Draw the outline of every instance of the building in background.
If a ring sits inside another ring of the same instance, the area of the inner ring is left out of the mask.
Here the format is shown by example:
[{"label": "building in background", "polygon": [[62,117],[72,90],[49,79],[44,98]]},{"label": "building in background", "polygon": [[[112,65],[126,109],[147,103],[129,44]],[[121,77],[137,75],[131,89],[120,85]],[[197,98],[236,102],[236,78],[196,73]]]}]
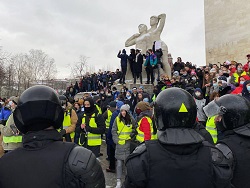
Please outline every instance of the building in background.
[{"label": "building in background", "polygon": [[227,60],[234,61],[245,64],[246,60],[246,55],[250,53],[250,32],[248,27],[250,18],[250,0],[204,0],[205,18],[205,25],[206,59],[206,63],[209,64],[218,63],[218,62],[222,63]]}]

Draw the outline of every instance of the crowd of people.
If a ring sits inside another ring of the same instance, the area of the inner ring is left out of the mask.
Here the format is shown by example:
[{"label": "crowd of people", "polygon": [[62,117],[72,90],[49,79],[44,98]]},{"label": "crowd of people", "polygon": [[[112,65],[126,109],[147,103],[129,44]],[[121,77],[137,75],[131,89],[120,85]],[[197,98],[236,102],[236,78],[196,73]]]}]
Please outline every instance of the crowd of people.
[{"label": "crowd of people", "polygon": [[[186,128],[191,128],[196,132],[188,132],[194,140],[190,142],[200,143],[205,140],[212,145],[219,143],[226,138],[225,130],[229,129],[225,124],[228,120],[230,116],[234,116],[235,111],[227,116],[227,120],[222,117],[230,111],[231,105],[225,110],[225,97],[229,103],[244,100],[243,104],[247,104],[246,101],[250,101],[250,55],[247,55],[247,63],[243,65],[234,61],[225,61],[222,65],[215,64],[201,67],[197,67],[188,62],[184,63],[179,56],[173,66],[172,75],[160,75],[156,85],[152,91],[145,92],[142,84],[140,87],[133,87],[130,91],[126,86],[125,81],[126,67],[122,66],[121,73],[118,69],[115,74],[109,71],[90,75],[81,79],[80,83],[76,83],[68,87],[64,95],[59,96],[60,104],[63,110],[63,120],[60,126],[56,126],[57,131],[63,138],[65,142],[73,142],[77,145],[86,148],[92,152],[97,160],[103,154],[100,149],[103,144],[101,139],[105,137],[107,149],[106,158],[109,162],[109,166],[106,171],[112,173],[116,173],[117,179],[116,188],[122,187],[122,178],[124,163],[130,159],[133,161],[133,156],[140,155],[142,151],[133,150],[139,147],[145,142],[158,140],[164,137],[160,132],[178,126]],[[31,116],[37,111],[31,112],[19,112],[24,102],[20,102],[18,97],[13,96],[8,99],[1,99],[1,104],[0,119],[1,123],[0,128],[3,139],[2,145],[6,154],[22,146],[24,134],[30,131],[38,131],[31,127],[22,125],[30,118],[33,123]],[[178,139],[172,137],[178,133],[169,131],[164,141],[169,144],[178,145],[180,144]],[[129,187],[141,187],[134,182],[133,176],[129,173],[125,184]],[[131,164],[138,166],[141,162],[136,161],[137,165],[134,162],[126,164],[128,172],[131,173]],[[120,84],[124,84],[119,91],[113,84],[115,80],[119,80]],[[142,83],[141,73],[135,71],[134,78],[139,78]],[[48,123],[55,121],[49,114],[43,112],[43,115],[53,119],[45,122]],[[96,91],[94,92],[86,92],[80,97],[76,97],[78,93],[85,91]],[[243,107],[242,111],[247,110],[243,114],[248,117],[249,110]],[[219,106],[219,113],[214,113],[214,109],[216,105]],[[249,123],[250,119],[245,118],[241,125]],[[238,121],[230,129],[239,128]],[[39,108],[39,103],[27,107]],[[170,146],[166,148],[171,152],[175,148]],[[141,167],[138,167],[138,172],[145,173]],[[139,51],[132,50],[136,58]],[[187,119],[192,116],[196,119],[194,121]],[[154,77],[149,74],[152,82],[154,82]],[[232,117],[230,121],[239,116],[244,116],[238,114],[238,116]],[[22,130],[17,126],[14,125],[21,124]],[[154,52],[149,50],[151,57]],[[48,103],[47,105],[54,108],[52,104]],[[20,109],[16,110],[17,105],[20,105]],[[178,114],[173,113],[177,108]],[[151,64],[151,68],[158,65]],[[182,151],[178,151],[178,155],[181,155]],[[190,115],[184,118],[185,113]],[[38,123],[43,129],[43,124]],[[171,111],[165,112],[166,108]],[[238,184],[235,179],[234,185]],[[120,57],[121,51],[117,56]],[[150,57],[148,63],[151,63]],[[170,92],[170,94],[161,94]],[[228,97],[228,95],[237,97]],[[139,182],[145,185],[145,182]],[[39,92],[35,93],[40,96]],[[153,146],[146,146],[150,148]]]}]

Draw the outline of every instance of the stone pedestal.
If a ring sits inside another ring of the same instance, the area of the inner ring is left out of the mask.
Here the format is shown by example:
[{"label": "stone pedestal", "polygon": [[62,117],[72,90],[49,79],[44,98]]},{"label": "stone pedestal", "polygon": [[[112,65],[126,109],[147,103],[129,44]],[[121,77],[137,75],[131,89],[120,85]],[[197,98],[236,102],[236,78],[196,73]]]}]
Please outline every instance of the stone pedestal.
[{"label": "stone pedestal", "polygon": [[[150,93],[148,94],[152,95],[154,86],[151,84],[141,84],[139,83],[133,84],[133,82],[126,82],[126,84],[125,84],[128,89],[131,90],[132,90],[133,87],[136,87],[137,89],[141,86],[143,86],[145,92]],[[116,84],[111,87],[116,87],[119,92],[123,86],[123,84]]]}]

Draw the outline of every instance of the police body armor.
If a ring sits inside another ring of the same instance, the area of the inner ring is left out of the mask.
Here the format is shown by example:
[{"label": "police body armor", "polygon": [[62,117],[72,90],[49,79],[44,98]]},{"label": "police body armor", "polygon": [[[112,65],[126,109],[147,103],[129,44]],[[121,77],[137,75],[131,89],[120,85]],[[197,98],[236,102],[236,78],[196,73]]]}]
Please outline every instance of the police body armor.
[{"label": "police body armor", "polygon": [[[8,173],[0,172],[0,179],[9,179],[9,181],[4,181],[3,187],[20,187],[29,188],[33,187],[40,188],[50,187],[57,188],[61,188],[65,187],[65,164],[71,151],[75,146],[73,143],[65,143],[58,141],[53,143],[49,144],[45,148],[38,150],[31,151],[23,148],[17,148],[14,153],[10,152],[8,155],[8,160],[13,162],[4,169],[15,169],[15,173],[14,171],[11,172],[12,176]],[[49,159],[45,164],[44,159]],[[27,167],[27,161],[29,161],[29,165]],[[22,180],[26,178],[26,181]],[[18,158],[15,157],[18,156]]]},{"label": "police body armor", "polygon": [[250,167],[249,158],[250,160],[250,134],[248,135],[241,135],[236,133],[231,134],[229,133],[228,135],[225,131],[226,135],[223,140],[218,142],[227,145],[233,153],[233,155],[235,163],[233,168],[234,168],[232,183],[235,187],[243,188],[247,188],[250,187],[249,171]]},{"label": "police body armor", "polygon": [[[212,166],[211,157],[211,151],[209,147],[204,147],[202,143],[198,144],[196,150],[189,154],[185,155],[179,155],[164,149],[162,145],[157,141],[145,141],[149,158],[149,177],[150,181],[147,187],[162,187],[165,183],[166,187],[176,187],[209,188],[213,187],[213,180],[211,172],[213,170]],[[162,174],[167,174],[167,176],[162,177]],[[206,186],[204,186],[204,182],[207,182]],[[179,177],[181,177],[181,182],[179,178]],[[179,146],[175,146],[176,148]]]}]

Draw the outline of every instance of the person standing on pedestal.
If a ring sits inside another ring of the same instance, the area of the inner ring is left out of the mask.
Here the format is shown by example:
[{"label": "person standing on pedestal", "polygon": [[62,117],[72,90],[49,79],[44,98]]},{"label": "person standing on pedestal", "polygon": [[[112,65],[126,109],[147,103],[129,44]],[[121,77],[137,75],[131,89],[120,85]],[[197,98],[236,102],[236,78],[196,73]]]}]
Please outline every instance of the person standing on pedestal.
[{"label": "person standing on pedestal", "polygon": [[133,79],[135,75],[134,72],[135,74],[134,69],[135,64],[136,54],[135,49],[130,49],[130,55],[128,56],[128,60],[130,65],[130,69],[132,73]]},{"label": "person standing on pedestal", "polygon": [[127,71],[127,67],[128,55],[127,56],[126,51],[124,48],[122,51],[122,54],[120,50],[119,52],[117,56],[117,57],[121,59],[121,70],[122,74],[119,82],[121,85],[121,83],[125,84],[125,76]]},{"label": "person standing on pedestal", "polygon": [[143,58],[142,54],[141,54],[139,49],[136,49],[136,55],[134,67],[134,84],[136,83],[136,79],[140,78],[140,84],[142,84],[142,70]]},{"label": "person standing on pedestal", "polygon": [[146,68],[147,76],[147,80],[146,84],[149,84],[150,82],[150,77],[151,79],[151,84],[154,84],[154,74],[153,70],[154,68],[157,64],[157,58],[155,54],[154,54],[152,49],[149,49],[148,52],[149,52],[149,56],[147,57],[145,62],[144,65]]}]

